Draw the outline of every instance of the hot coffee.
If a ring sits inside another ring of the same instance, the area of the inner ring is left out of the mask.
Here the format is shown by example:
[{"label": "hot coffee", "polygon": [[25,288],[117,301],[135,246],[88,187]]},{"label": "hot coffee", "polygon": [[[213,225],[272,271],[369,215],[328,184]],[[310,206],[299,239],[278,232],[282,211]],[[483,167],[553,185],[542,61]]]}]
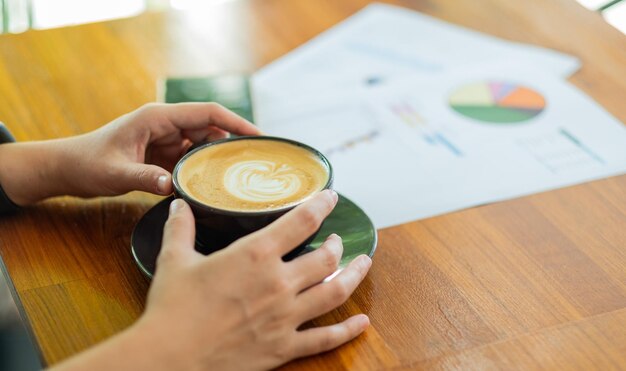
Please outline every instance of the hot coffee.
[{"label": "hot coffee", "polygon": [[217,209],[241,212],[261,212],[282,209],[299,203],[325,188],[329,180],[330,170],[317,154],[306,148],[284,141],[268,139],[242,139],[215,144],[196,151],[182,162],[176,176],[181,189],[190,197],[198,202]]}]

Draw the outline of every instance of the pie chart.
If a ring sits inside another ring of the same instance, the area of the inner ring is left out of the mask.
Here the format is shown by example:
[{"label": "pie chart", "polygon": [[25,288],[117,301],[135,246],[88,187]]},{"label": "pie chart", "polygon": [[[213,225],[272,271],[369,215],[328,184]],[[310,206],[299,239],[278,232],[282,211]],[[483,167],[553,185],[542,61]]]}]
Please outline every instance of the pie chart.
[{"label": "pie chart", "polygon": [[490,82],[480,82],[464,85],[454,91],[449,98],[449,104],[452,109],[463,116],[483,122],[504,124],[521,122],[529,120],[540,114],[546,108],[546,100],[540,93],[527,87],[507,82],[494,81]]}]

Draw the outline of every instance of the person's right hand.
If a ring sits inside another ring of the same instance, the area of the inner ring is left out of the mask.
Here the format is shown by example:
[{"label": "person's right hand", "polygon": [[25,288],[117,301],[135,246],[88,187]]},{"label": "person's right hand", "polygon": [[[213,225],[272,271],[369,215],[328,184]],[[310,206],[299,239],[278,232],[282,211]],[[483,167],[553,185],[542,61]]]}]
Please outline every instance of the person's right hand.
[{"label": "person's right hand", "polygon": [[[165,347],[159,347],[160,354],[169,356],[175,369],[195,368],[204,369],[266,369],[276,367],[293,359],[330,350],[358,336],[369,324],[368,316],[362,314],[354,316],[340,323],[330,326],[298,330],[303,323],[330,311],[345,302],[365,276],[371,265],[370,257],[361,256],[353,261],[340,273],[329,282],[321,282],[337,269],[343,250],[341,239],[332,234],[319,249],[289,262],[283,262],[281,257],[314,233],[337,203],[337,194],[332,191],[324,191],[267,227],[237,241],[227,248],[206,257],[194,250],[194,221],[190,208],[183,200],[175,200],[171,206],[155,276],[148,297],[146,310],[138,325],[161,337]],[[168,368],[165,360],[162,366]]]}]

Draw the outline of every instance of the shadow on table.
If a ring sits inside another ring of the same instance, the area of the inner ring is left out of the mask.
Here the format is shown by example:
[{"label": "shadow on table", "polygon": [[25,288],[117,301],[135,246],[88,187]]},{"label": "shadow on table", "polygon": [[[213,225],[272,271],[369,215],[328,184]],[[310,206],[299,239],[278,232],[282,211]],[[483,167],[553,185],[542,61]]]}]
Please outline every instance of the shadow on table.
[{"label": "shadow on table", "polygon": [[0,258],[0,370],[12,370],[16,371],[39,370],[43,368],[39,351],[32,339],[32,332],[30,332],[18,309],[18,305],[14,299],[6,273],[4,266]]}]

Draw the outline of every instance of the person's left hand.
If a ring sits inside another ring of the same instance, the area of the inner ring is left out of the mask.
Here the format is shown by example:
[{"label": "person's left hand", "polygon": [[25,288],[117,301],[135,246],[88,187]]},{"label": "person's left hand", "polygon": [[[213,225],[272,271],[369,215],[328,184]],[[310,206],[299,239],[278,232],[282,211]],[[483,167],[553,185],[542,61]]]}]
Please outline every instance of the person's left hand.
[{"label": "person's left hand", "polygon": [[97,130],[81,136],[70,138],[74,165],[67,167],[65,178],[74,180],[75,189],[69,190],[68,194],[86,197],[120,195],[134,190],[138,190],[166,196],[173,191],[171,173],[176,163],[194,143],[225,138],[231,133],[239,135],[256,135],[260,133],[257,127],[216,103],[182,103],[180,104],[148,104],[111,122]]}]

